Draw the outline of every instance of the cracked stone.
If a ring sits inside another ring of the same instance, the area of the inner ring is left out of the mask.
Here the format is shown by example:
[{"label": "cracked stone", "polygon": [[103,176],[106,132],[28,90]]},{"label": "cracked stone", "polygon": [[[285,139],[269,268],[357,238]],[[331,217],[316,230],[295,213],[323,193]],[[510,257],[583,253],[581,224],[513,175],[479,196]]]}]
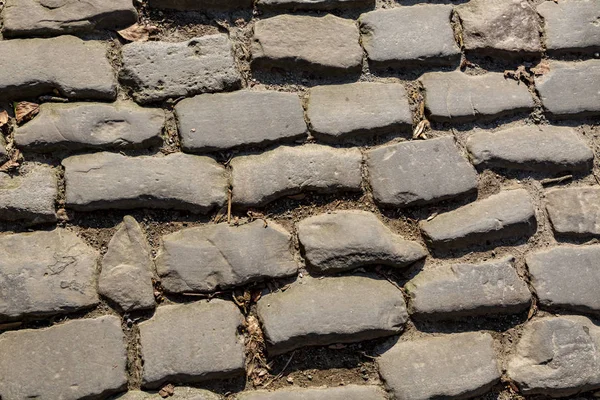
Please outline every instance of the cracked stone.
[{"label": "cracked stone", "polygon": [[384,400],[387,398],[384,391],[379,387],[371,385],[348,385],[340,387],[299,388],[285,388],[270,392],[265,390],[250,391],[242,392],[235,397],[236,400],[331,400]]},{"label": "cracked stone", "polygon": [[149,6],[155,8],[172,9],[182,11],[204,11],[208,10],[227,11],[231,11],[243,9],[252,9],[253,0],[149,0]]},{"label": "cracked stone", "polygon": [[557,234],[566,236],[581,237],[600,235],[600,189],[593,187],[571,187],[567,188],[560,188],[548,190],[545,194],[546,206],[553,229]]}]

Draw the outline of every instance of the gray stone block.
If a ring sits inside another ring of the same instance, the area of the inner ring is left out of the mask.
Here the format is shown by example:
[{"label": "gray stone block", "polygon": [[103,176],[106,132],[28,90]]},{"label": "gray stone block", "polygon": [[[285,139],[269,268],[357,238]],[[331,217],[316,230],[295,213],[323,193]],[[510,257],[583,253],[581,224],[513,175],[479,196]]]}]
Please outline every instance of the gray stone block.
[{"label": "gray stone block", "polygon": [[270,392],[265,390],[249,391],[238,394],[235,398],[237,400],[384,400],[387,398],[384,391],[377,386],[369,385],[346,385],[348,386],[334,387],[304,388],[286,388]]},{"label": "gray stone block", "polygon": [[546,206],[554,231],[560,235],[579,237],[583,237],[595,235],[600,235],[600,189],[596,187],[570,187],[568,188],[560,188],[548,190],[545,194]]},{"label": "gray stone block", "polygon": [[149,0],[149,6],[155,8],[172,9],[182,11],[204,11],[208,10],[221,11],[232,11],[242,9],[252,9],[253,0]]},{"label": "gray stone block", "polygon": [[371,8],[375,6],[375,0],[257,0],[257,6],[259,9],[270,10],[342,10],[360,8]]},{"label": "gray stone block", "polygon": [[[171,400],[221,400],[222,397],[214,393],[206,390],[188,387],[184,387],[176,386],[173,395],[168,398]],[[164,398],[157,393],[146,392],[138,390],[130,390],[124,394],[111,398],[114,400],[158,400]]]}]

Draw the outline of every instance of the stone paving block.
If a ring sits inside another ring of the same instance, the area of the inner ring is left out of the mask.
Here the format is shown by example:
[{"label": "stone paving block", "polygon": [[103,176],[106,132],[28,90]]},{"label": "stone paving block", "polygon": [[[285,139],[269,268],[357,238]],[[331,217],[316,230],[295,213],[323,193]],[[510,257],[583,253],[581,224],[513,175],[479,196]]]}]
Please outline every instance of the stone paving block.
[{"label": "stone paving block", "polygon": [[528,309],[531,301],[531,295],[525,282],[520,279],[513,265],[515,259],[511,256],[500,259],[477,264],[455,264],[422,271],[404,287],[411,298],[409,311],[416,316],[433,319],[447,319],[457,317],[517,313]]},{"label": "stone paving block", "polygon": [[305,145],[297,147],[281,146],[274,150],[257,155],[235,157],[230,164],[232,168],[233,203],[243,207],[262,206],[278,198],[306,191],[313,191],[321,193],[332,193],[344,191],[361,191],[361,170],[362,156],[358,148],[346,149],[339,149],[318,145]]},{"label": "stone paving block", "polygon": [[369,170],[369,179],[376,202],[385,206],[402,207],[432,203],[475,192],[477,188],[477,173],[473,166],[462,156],[452,137],[443,137],[434,139],[404,142],[381,147],[367,151],[367,166]]},{"label": "stone paving block", "polygon": [[432,120],[460,122],[469,121],[477,119],[493,119],[504,115],[525,112],[532,110],[534,106],[534,102],[528,90],[527,86],[512,79],[505,79],[503,74],[491,72],[476,76],[470,76],[459,71],[439,72],[426,73],[420,78],[426,92],[426,106]]},{"label": "stone paving block", "polygon": [[77,33],[90,32],[97,29],[120,30],[128,27],[137,22],[138,14],[131,0],[94,0],[83,2],[76,0],[7,0],[2,13],[3,21],[2,33],[5,37],[26,36],[51,36],[69,33]]},{"label": "stone paving block", "polygon": [[544,394],[553,397],[562,397],[600,388],[600,328],[592,323],[589,319],[581,316],[564,316],[562,317],[548,317],[528,322],[525,326],[522,336],[516,347],[516,353],[509,361],[507,371],[508,376],[517,384],[524,395]]},{"label": "stone paving block", "polygon": [[527,254],[526,261],[531,277],[531,282],[535,289],[541,305],[548,308],[596,313],[600,312],[600,299],[597,294],[597,284],[600,280],[600,245],[588,245],[584,246],[557,246]]},{"label": "stone paving block", "polygon": [[55,204],[58,194],[58,177],[56,171],[50,166],[45,164],[25,163],[20,167],[19,174],[0,173],[0,219],[11,221],[21,221],[28,225],[52,222],[56,221]]},{"label": "stone paving block", "polygon": [[353,20],[345,19],[328,14],[324,16],[313,16],[281,15],[257,21],[254,27],[254,35],[252,41],[252,63],[253,67],[264,69],[273,67],[296,71],[299,70],[327,74],[340,74],[357,73],[361,71],[363,52],[359,42],[359,31]]},{"label": "stone paving block", "polygon": [[72,99],[104,100],[109,101],[116,99],[117,89],[117,82],[114,71],[106,57],[106,48],[100,41],[84,41],[73,36],[61,36],[56,38],[46,39],[20,39],[0,41],[0,100],[18,100],[50,93],[55,89],[63,96]]},{"label": "stone paving block", "polygon": [[452,5],[414,5],[372,11],[361,15],[359,20],[362,37],[362,42],[371,64],[376,68],[399,67],[418,65],[457,65],[460,60],[461,54],[460,49],[455,41],[453,30],[450,23],[452,10]]},{"label": "stone paving block", "polygon": [[376,5],[374,0],[257,0],[257,6],[259,9],[270,10],[342,10],[360,8],[358,9],[368,8],[372,8]]},{"label": "stone paving block", "polygon": [[469,332],[419,339],[412,341],[400,341],[376,359],[380,374],[395,398],[410,400],[425,400],[437,398],[462,399],[482,395],[500,381],[500,373],[493,347],[493,338],[489,333]]},{"label": "stone paving block", "polygon": [[14,140],[18,147],[28,151],[47,152],[64,149],[71,150],[123,148],[141,148],[161,144],[161,136],[166,114],[160,109],[141,108],[132,102],[117,102],[112,104],[98,103],[77,103],[71,104],[47,103],[41,104],[39,115],[29,122],[15,129],[14,134]]},{"label": "stone paving block", "polygon": [[97,252],[89,246],[73,232],[61,228],[50,231],[41,231],[0,236],[0,320],[19,319],[25,316],[43,316],[76,311],[95,306],[99,302],[96,290],[97,264]]},{"label": "stone paving block", "polygon": [[310,122],[313,135],[325,141],[339,141],[348,137],[357,136],[394,133],[399,130],[408,130],[412,125],[412,117],[405,89],[402,84],[396,83],[387,84],[368,82],[360,82],[351,84],[318,86],[310,89],[307,110],[307,115]]},{"label": "stone paving block", "polygon": [[387,398],[384,391],[377,386],[369,385],[346,385],[348,386],[334,387],[304,388],[286,388],[270,392],[265,390],[250,391],[242,392],[235,397],[236,400],[384,400]]},{"label": "stone paving block", "polygon": [[266,227],[264,220],[257,220],[248,224],[237,226],[231,226],[226,223],[189,228],[164,236],[156,261],[158,274],[165,290],[176,293],[189,292],[206,292],[238,286],[268,278],[279,278],[293,275],[298,271],[298,266],[291,252],[291,234],[275,222],[269,221]]},{"label": "stone paving block", "polygon": [[466,145],[474,165],[488,168],[495,167],[524,170],[539,171],[553,173],[569,171],[588,171],[592,168],[594,155],[592,151],[575,130],[569,127],[565,127],[546,125],[538,125],[505,129],[497,132],[478,131],[470,136]]},{"label": "stone paving block", "polygon": [[228,11],[232,11],[242,9],[251,9],[253,4],[253,0],[149,0],[149,6],[155,8],[171,9],[183,11],[203,11],[207,10]]},{"label": "stone paving block", "polygon": [[600,235],[600,189],[596,187],[571,187],[569,188],[560,188],[548,190],[545,194],[546,206],[554,231],[560,235],[580,237],[584,237],[594,235]]},{"label": "stone paving block", "polygon": [[600,25],[598,22],[600,19],[600,3],[595,0],[565,0],[558,2],[545,2],[538,5],[537,8],[538,13],[542,16],[545,24],[545,37],[547,52],[552,53],[581,52],[594,52],[600,50]]},{"label": "stone paving block", "polygon": [[526,0],[472,0],[454,7],[461,21],[463,42],[466,50],[485,55],[497,56],[506,55],[517,57],[521,56],[540,55],[542,51],[540,39],[540,29],[537,13],[533,6]]},{"label": "stone paving block", "polygon": [[421,221],[420,226],[427,242],[435,248],[446,249],[462,247],[474,244],[483,244],[497,240],[517,238],[533,234],[537,228],[534,209],[530,197],[525,189],[518,189],[514,190],[504,190],[483,200],[479,200],[457,209],[438,215],[430,221]]},{"label": "stone paving block", "polygon": [[306,346],[354,342],[393,335],[401,332],[408,318],[402,292],[386,280],[359,276],[345,276],[318,279],[306,277],[292,285],[287,290],[264,295],[258,302],[257,311],[263,326],[263,330],[269,346],[268,351],[269,355],[275,355]]},{"label": "stone paving block", "polygon": [[[239,310],[234,303],[213,298],[210,302],[202,301],[179,305],[169,305],[158,307],[152,318],[139,324],[142,353],[144,365],[142,386],[149,388],[157,388],[167,381],[188,382],[195,382],[232,377],[242,373],[244,369],[244,341],[237,333],[244,319]],[[174,340],[164,341],[171,336]]]},{"label": "stone paving block", "polygon": [[98,318],[74,320],[48,328],[32,330],[30,329],[3,333],[0,337],[0,395],[5,400],[36,398],[70,400],[101,398],[126,389],[127,385],[127,361],[125,339],[122,331],[120,318],[113,316],[103,316]]},{"label": "stone paving block", "polygon": [[386,265],[399,268],[405,267],[426,256],[427,252],[420,244],[414,241],[405,240],[399,235],[395,234],[380,221],[375,214],[369,212],[357,210],[348,210],[316,215],[302,220],[297,226],[299,240],[306,259],[311,266],[320,273],[334,273],[370,265]]},{"label": "stone paving block", "polygon": [[207,92],[215,92],[235,89],[240,86],[241,76],[235,65],[231,42],[226,34],[216,34],[194,38],[184,42],[173,43],[160,41],[156,42],[136,42],[124,45],[122,49],[123,66],[119,76],[121,81],[133,88],[132,97],[139,103],[150,103],[183,96],[190,96]]},{"label": "stone paving block", "polygon": [[[182,387],[176,386],[173,395],[168,398],[171,400],[221,400],[222,397],[214,393],[206,390],[188,387]],[[158,400],[164,398],[155,392],[153,393],[136,390],[130,390],[124,394],[114,397],[113,400]]]},{"label": "stone paving block", "polygon": [[152,282],[154,266],[151,256],[151,252],[145,234],[140,226],[134,218],[126,215],[108,244],[107,250],[102,260],[102,268],[99,278],[99,293],[113,301],[122,311],[127,312],[155,307],[154,290]]},{"label": "stone paving block", "polygon": [[307,128],[304,118],[304,112],[300,99],[297,94],[272,91],[259,91],[242,90],[231,93],[205,94],[183,100],[174,107],[177,118],[183,151],[197,152],[227,149],[240,146],[261,146],[281,141],[292,141],[300,137],[306,136]]},{"label": "stone paving block", "polygon": [[120,209],[143,208],[170,208],[186,210],[196,213],[205,213],[216,207],[222,206],[226,202],[227,180],[224,168],[211,158],[177,153],[166,155],[130,157],[115,153],[102,152],[91,154],[73,156],[63,160],[61,164],[65,167],[66,201],[68,207],[83,211],[115,208]]},{"label": "stone paving block", "polygon": [[600,60],[588,60],[580,62],[569,62],[553,61],[549,62],[550,72],[535,78],[535,85],[545,109],[553,118],[566,118],[592,116],[600,115],[600,64]]}]

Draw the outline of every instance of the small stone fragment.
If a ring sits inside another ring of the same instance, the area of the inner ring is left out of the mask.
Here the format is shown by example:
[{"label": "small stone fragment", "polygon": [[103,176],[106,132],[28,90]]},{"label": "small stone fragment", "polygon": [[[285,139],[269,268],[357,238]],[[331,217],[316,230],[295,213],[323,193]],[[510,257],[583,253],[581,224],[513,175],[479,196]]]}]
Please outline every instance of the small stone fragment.
[{"label": "small stone fragment", "polygon": [[242,392],[235,397],[236,400],[384,400],[387,398],[384,391],[377,386],[369,385],[346,385],[348,386],[334,387],[304,388],[298,389],[294,388],[286,389],[281,389],[270,392],[265,390],[249,391]]},{"label": "small stone fragment", "polygon": [[292,141],[306,135],[307,129],[304,119],[304,112],[300,99],[297,94],[271,91],[259,91],[242,90],[230,93],[206,94],[183,100],[176,105],[175,110],[178,122],[182,146],[184,151],[195,152],[222,150],[240,146],[262,146],[281,141]]},{"label": "small stone fragment", "polygon": [[600,189],[595,187],[571,187],[567,188],[560,188],[548,190],[545,195],[546,202],[546,206],[554,231],[558,234],[568,236],[583,237],[595,235],[600,235]]},{"label": "small stone fragment", "polygon": [[420,226],[427,242],[436,248],[443,249],[455,248],[475,244],[484,244],[498,240],[516,238],[533,234],[537,228],[534,209],[529,195],[525,189],[518,189],[514,190],[504,190],[483,200],[479,200],[452,211],[441,214],[429,221],[421,221]]},{"label": "small stone fragment", "polygon": [[345,276],[341,277],[318,279],[307,277],[293,284],[287,290],[266,294],[258,301],[257,310],[268,344],[269,355],[275,355],[306,346],[354,342],[393,335],[401,332],[408,318],[402,292],[386,280],[359,276]]},{"label": "small stone fragment", "polygon": [[173,9],[183,11],[204,11],[208,10],[227,11],[232,11],[242,9],[248,9],[252,8],[253,0],[149,0],[149,6],[154,8]]},{"label": "small stone fragment", "polygon": [[386,265],[399,268],[405,267],[427,255],[426,250],[417,242],[405,240],[399,235],[395,234],[388,228],[373,214],[365,211],[352,210],[322,214],[307,218],[301,221],[297,227],[300,244],[309,264],[320,273],[332,273],[372,265]]},{"label": "small stone fragment", "polygon": [[360,8],[371,8],[375,6],[375,0],[257,0],[257,6],[259,9],[270,10],[342,10]]},{"label": "small stone fragment", "polygon": [[376,360],[381,376],[397,399],[425,400],[437,398],[460,399],[474,397],[484,394],[499,381],[501,376],[493,347],[493,338],[489,333],[469,332],[433,337],[411,341],[399,341]]},{"label": "small stone fragment", "polygon": [[[197,382],[215,379],[227,378],[241,374],[244,369],[244,341],[237,333],[243,322],[242,314],[232,302],[214,299],[209,302],[205,301],[176,305],[159,306],[152,318],[139,324],[142,357],[144,362],[143,380],[142,385],[148,388],[157,388],[167,381],[174,380],[181,382]],[[170,336],[177,340],[164,340]]]},{"label": "small stone fragment", "polygon": [[[222,397],[214,393],[207,390],[188,387],[182,387],[176,386],[173,395],[168,397],[169,400],[221,400]],[[159,398],[156,393],[145,392],[137,390],[131,390],[123,394],[115,397],[112,400],[158,400]]]}]

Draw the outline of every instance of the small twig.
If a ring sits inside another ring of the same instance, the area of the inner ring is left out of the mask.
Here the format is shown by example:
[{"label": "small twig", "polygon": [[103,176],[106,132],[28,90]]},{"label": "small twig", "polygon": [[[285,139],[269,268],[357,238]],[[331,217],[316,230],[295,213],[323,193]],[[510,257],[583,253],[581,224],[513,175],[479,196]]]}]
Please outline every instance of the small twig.
[{"label": "small twig", "polygon": [[227,213],[228,211],[227,220],[228,224],[232,223],[231,222],[231,216],[232,198],[232,190],[230,189],[228,189],[228,200]]},{"label": "small twig", "polygon": [[263,386],[264,387],[266,388],[268,386],[276,380],[280,379],[283,375],[283,374],[291,362],[295,354],[295,352],[294,350],[288,360],[279,374],[278,374],[272,379]]},{"label": "small twig", "polygon": [[371,359],[375,360],[378,358],[373,356],[372,356],[365,354],[367,353],[363,351],[359,351],[360,354],[365,357]]},{"label": "small twig", "polygon": [[542,187],[543,186],[544,186],[555,183],[559,183],[564,181],[569,180],[573,178],[573,175],[566,175],[561,177],[555,178],[548,178],[541,180]]}]

